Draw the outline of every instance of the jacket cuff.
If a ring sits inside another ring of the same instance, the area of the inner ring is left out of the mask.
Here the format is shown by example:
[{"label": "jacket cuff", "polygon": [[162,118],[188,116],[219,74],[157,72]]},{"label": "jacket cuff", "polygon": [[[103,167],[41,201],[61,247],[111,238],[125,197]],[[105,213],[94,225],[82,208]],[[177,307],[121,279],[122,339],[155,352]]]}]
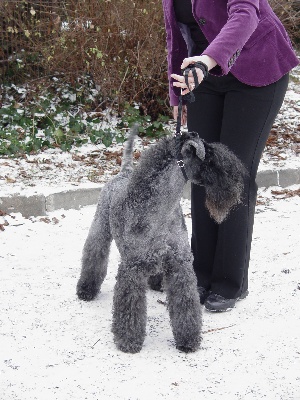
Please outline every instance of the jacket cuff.
[{"label": "jacket cuff", "polygon": [[213,68],[210,72],[213,73],[215,72],[218,75],[226,75],[228,74],[235,63],[241,52],[241,51],[242,50],[238,49],[229,57],[220,58],[220,52],[216,49],[212,48],[211,49],[209,45],[208,47],[203,54],[204,55],[210,56],[212,58],[217,62],[217,66]]}]

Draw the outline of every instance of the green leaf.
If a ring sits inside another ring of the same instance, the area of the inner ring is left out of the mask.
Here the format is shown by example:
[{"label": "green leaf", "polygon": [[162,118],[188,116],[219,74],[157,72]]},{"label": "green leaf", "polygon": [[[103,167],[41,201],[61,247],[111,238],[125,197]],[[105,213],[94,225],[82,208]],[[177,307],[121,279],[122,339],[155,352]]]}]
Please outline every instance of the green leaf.
[{"label": "green leaf", "polygon": [[117,135],[116,134],[115,139],[117,143],[123,143],[125,142],[125,138],[124,135],[120,134],[121,135]]}]

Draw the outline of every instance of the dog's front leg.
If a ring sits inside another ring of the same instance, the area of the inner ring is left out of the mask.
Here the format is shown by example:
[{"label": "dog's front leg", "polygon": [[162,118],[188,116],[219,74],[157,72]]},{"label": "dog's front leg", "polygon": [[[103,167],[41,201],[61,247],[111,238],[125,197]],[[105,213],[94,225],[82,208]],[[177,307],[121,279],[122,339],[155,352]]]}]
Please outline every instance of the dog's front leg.
[{"label": "dog's front leg", "polygon": [[168,257],[165,266],[165,287],[167,295],[170,320],[177,349],[186,352],[191,352],[196,351],[199,347],[201,342],[202,312],[199,295],[197,289],[197,281],[192,266],[192,257],[189,250],[186,250],[186,258],[182,253],[177,259],[176,251]]},{"label": "dog's front leg", "polygon": [[139,269],[136,264],[121,262],[116,279],[117,281],[114,289],[113,308],[113,316],[112,331],[114,335],[114,341],[116,345],[121,351],[131,353],[136,353],[141,350],[146,334],[146,300],[147,278],[144,272]]}]

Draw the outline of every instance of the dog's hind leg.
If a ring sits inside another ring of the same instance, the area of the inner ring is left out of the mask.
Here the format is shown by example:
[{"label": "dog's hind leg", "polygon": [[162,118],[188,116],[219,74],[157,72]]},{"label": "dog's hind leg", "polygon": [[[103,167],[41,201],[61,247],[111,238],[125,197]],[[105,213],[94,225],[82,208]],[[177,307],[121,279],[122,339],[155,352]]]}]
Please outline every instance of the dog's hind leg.
[{"label": "dog's hind leg", "polygon": [[107,273],[107,267],[110,247],[112,239],[109,224],[109,211],[103,204],[103,195],[98,204],[98,207],[90,230],[84,246],[82,257],[82,265],[81,274],[77,286],[77,294],[80,299],[89,301],[95,298],[99,291],[102,283]]},{"label": "dog's hind leg", "polygon": [[192,266],[192,256],[189,249],[177,249],[168,256],[164,267],[165,271],[165,287],[167,295],[170,320],[177,349],[186,352],[191,352],[196,351],[199,347],[201,342],[202,312],[199,295],[197,289],[197,281]]},{"label": "dog's hind leg", "polygon": [[133,264],[131,266],[129,263],[121,262],[116,279],[117,279],[114,291],[113,306],[113,316],[112,331],[114,335],[114,341],[116,345],[121,351],[129,353],[136,353],[141,350],[146,334],[146,300],[147,278],[142,270]]}]

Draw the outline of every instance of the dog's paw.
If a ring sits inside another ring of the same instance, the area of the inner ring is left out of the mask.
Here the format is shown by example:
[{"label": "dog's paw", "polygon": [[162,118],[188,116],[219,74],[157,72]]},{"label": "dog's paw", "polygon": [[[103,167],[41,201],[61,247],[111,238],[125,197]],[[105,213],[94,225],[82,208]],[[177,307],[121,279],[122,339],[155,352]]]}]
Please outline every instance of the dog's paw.
[{"label": "dog's paw", "polygon": [[160,273],[149,277],[148,282],[149,286],[152,290],[157,291],[163,292],[164,291],[163,286],[163,275],[164,274]]},{"label": "dog's paw", "polygon": [[195,347],[183,345],[182,346],[179,345],[175,347],[180,351],[184,352],[185,353],[189,353],[197,351],[199,348],[199,346]]},{"label": "dog's paw", "polygon": [[89,301],[93,300],[96,296],[92,294],[82,291],[77,291],[77,295],[80,300]]},{"label": "dog's paw", "polygon": [[176,348],[180,351],[187,353],[195,352],[195,351],[199,350],[202,338],[201,337],[195,338],[196,339],[191,341],[189,340],[185,340],[181,341],[181,343],[176,342]]},{"label": "dog's paw", "polygon": [[77,286],[77,295],[80,300],[89,301],[93,300],[97,295],[99,291],[99,289],[94,286],[96,285],[92,285],[82,284],[79,282]]},{"label": "dog's paw", "polygon": [[123,352],[128,353],[134,354],[140,352],[142,348],[142,344],[136,344],[132,343],[126,344],[117,343],[117,348]]}]

